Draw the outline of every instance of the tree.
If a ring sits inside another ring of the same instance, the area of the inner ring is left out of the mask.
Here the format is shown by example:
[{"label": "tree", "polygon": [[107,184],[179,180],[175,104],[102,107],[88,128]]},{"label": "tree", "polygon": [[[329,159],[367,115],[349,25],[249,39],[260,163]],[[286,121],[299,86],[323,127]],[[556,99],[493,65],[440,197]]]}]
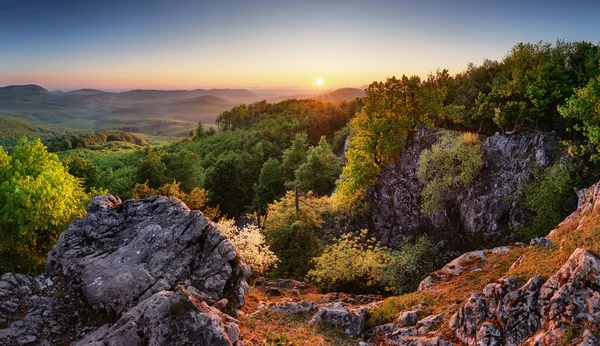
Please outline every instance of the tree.
[{"label": "tree", "polygon": [[590,81],[585,87],[578,89],[574,95],[568,99],[565,105],[558,108],[562,116],[566,118],[574,119],[576,123],[573,127],[576,131],[581,131],[587,139],[588,143],[596,148],[596,152],[592,157],[593,161],[600,161],[600,75],[597,78]]},{"label": "tree", "polygon": [[441,98],[423,95],[429,88],[421,88],[421,81],[418,76],[408,77],[402,75],[402,79],[389,78],[384,82],[374,82],[365,90],[364,107],[351,122],[351,139],[346,156],[347,162],[340,179],[338,193],[336,200],[344,209],[352,210],[357,202],[363,199],[368,186],[374,182],[382,166],[395,162],[399,159],[400,153],[410,135],[414,132],[421,123],[431,125],[432,115],[445,118],[437,113],[445,111]]},{"label": "tree", "polygon": [[81,179],[86,191],[90,192],[92,188],[96,187],[96,185],[98,174],[98,166],[91,161],[79,155],[69,155],[64,160],[64,164],[67,168],[69,173],[74,176]]},{"label": "tree", "polygon": [[295,178],[295,172],[301,164],[302,165],[306,160],[306,154],[308,147],[308,136],[304,133],[297,133],[290,147],[283,152],[282,164],[284,176],[286,181],[289,182],[293,181]]},{"label": "tree", "polygon": [[268,205],[285,194],[284,182],[281,165],[278,160],[274,158],[269,158],[263,165],[261,169],[259,178],[257,183],[254,184],[254,192],[253,209],[258,212],[259,215],[263,215],[266,213]]},{"label": "tree", "polygon": [[83,216],[88,198],[77,179],[68,173],[67,169],[61,164],[57,156],[49,153],[39,139],[32,142],[22,139],[10,157],[0,148],[0,199],[3,203],[0,208],[0,271],[18,271],[32,273],[37,272],[43,265],[47,253],[61,232],[65,230],[73,218]]},{"label": "tree", "polygon": [[191,210],[201,210],[204,216],[216,222],[220,217],[219,207],[214,208],[207,206],[208,198],[208,194],[206,190],[199,188],[195,188],[188,194],[180,190],[180,182],[174,181],[163,185],[158,189],[154,189],[148,186],[146,182],[143,184],[136,184],[133,190],[132,197],[137,199],[142,198],[146,198],[155,195],[169,196],[176,197],[187,205]]},{"label": "tree", "polygon": [[362,230],[357,236],[349,233],[345,234],[333,244],[326,247],[321,255],[314,260],[315,268],[309,271],[307,277],[322,289],[358,293],[382,292],[385,287],[383,280],[385,269],[390,262],[390,256],[387,250],[381,247],[374,238],[368,238],[366,230]]},{"label": "tree", "polygon": [[283,198],[268,206],[268,217],[264,226],[266,238],[271,249],[281,261],[274,272],[280,277],[302,279],[313,266],[311,262],[312,258],[318,256],[321,251],[321,241],[318,232],[324,224],[323,215],[327,211],[328,201],[326,197],[318,198],[309,193],[305,196],[298,196],[298,210],[296,206],[296,197],[293,191],[289,191]]},{"label": "tree", "polygon": [[220,156],[216,161],[206,172],[205,187],[209,192],[209,200],[212,205],[219,205],[222,211],[231,216],[237,216],[244,206],[243,192],[241,185],[241,172],[242,168],[240,158],[236,153],[230,151]]},{"label": "tree", "polygon": [[299,166],[295,173],[296,179],[301,190],[306,192],[311,191],[318,195],[323,195],[331,193],[335,187],[335,183],[341,172],[341,166],[338,159],[333,153],[324,135],[320,140],[318,146],[310,148],[307,153],[306,162]]},{"label": "tree", "polygon": [[389,291],[395,294],[402,294],[414,291],[418,288],[419,283],[428,275],[435,270],[438,264],[444,259],[440,257],[433,241],[424,234],[413,244],[407,241],[399,245],[397,249],[390,253],[391,259],[389,265],[385,269],[383,278]]},{"label": "tree", "polygon": [[205,174],[199,155],[187,149],[183,149],[177,152],[167,154],[162,157],[162,160],[167,168],[165,174],[169,177],[164,180],[170,181],[175,180],[179,181],[183,190],[188,192],[197,187],[203,186],[204,182]]},{"label": "tree", "polygon": [[142,161],[138,167],[137,175],[139,183],[143,183],[147,181],[149,186],[153,188],[158,188],[161,184],[165,182],[166,178],[165,174],[167,170],[166,165],[162,162],[160,153],[149,146],[146,150],[146,157]]}]

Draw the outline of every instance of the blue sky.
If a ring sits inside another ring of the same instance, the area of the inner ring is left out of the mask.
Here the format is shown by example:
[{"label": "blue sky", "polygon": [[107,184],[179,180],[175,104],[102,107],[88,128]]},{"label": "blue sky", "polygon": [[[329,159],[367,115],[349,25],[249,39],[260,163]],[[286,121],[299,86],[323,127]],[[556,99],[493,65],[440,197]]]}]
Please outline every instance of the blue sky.
[{"label": "blue sky", "polygon": [[330,87],[359,86],[394,75],[424,75],[439,68],[448,68],[452,74],[462,71],[468,62],[481,63],[484,58],[500,59],[518,42],[554,41],[561,39],[598,43],[600,36],[600,2],[584,1],[495,1],[214,1],[159,0],[139,1],[80,1],[0,0],[0,85],[35,83],[51,89],[89,87],[118,89],[137,88],[256,87],[307,87],[320,75]]}]

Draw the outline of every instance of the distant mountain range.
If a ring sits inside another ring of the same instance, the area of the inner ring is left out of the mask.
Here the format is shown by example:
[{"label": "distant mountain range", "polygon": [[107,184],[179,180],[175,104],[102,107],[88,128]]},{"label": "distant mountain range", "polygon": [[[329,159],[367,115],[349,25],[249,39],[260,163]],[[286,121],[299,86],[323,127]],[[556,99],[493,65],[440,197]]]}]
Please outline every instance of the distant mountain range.
[{"label": "distant mountain range", "polygon": [[[59,91],[49,91],[41,86],[33,85],[13,85],[0,88],[0,116],[26,121],[34,124],[86,131],[101,131],[111,129],[160,135],[175,136],[186,135],[190,128],[195,128],[200,121],[206,124],[214,124],[218,114],[239,104],[256,102],[265,98],[254,92],[244,89],[206,89],[184,90],[133,90],[121,92],[110,92],[94,89],[81,89],[67,92]],[[329,102],[339,102],[364,96],[364,90],[353,88],[344,88],[333,91],[315,94],[293,95],[285,95],[285,90],[278,96],[266,98],[270,103],[292,98],[304,99],[313,98]]]}]

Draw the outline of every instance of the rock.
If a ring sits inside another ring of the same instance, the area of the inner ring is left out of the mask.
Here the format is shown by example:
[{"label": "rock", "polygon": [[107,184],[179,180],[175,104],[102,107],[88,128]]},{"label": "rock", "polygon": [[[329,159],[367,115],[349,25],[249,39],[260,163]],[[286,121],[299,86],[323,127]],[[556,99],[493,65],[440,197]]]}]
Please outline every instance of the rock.
[{"label": "rock", "polygon": [[557,329],[566,324],[575,324],[586,321],[596,321],[600,319],[600,259],[584,249],[576,249],[567,261],[556,274],[549,278],[540,290],[540,300],[541,312],[545,329]]},{"label": "rock", "polygon": [[284,295],[283,291],[281,289],[273,287],[267,287],[263,289],[263,290],[266,295],[271,297],[274,296],[280,296]]},{"label": "rock", "polygon": [[141,301],[162,290],[172,289],[178,285],[193,286],[203,294],[215,300],[227,298],[230,304],[229,309],[233,310],[244,304],[244,294],[247,289],[245,278],[249,273],[248,267],[243,261],[232,243],[215,226],[198,211],[192,211],[176,198],[154,196],[146,199],[121,202],[118,197],[110,196],[94,197],[88,208],[88,213],[84,218],[75,220],[66,231],[62,233],[57,243],[49,254],[46,267],[49,274],[65,276],[74,290],[80,290],[93,308],[118,316]]},{"label": "rock", "polygon": [[211,307],[195,298],[180,285],[174,292],[166,291],[158,292],[123,314],[117,322],[111,325],[105,325],[72,345],[79,346],[87,345],[91,346],[112,345],[133,346],[190,345],[205,345],[224,346],[234,345],[240,337],[240,331],[236,320]]},{"label": "rock", "polygon": [[541,238],[537,238],[531,239],[530,244],[530,246],[542,246],[547,247],[552,245],[553,244],[549,240],[544,237],[539,237]]},{"label": "rock", "polygon": [[[495,283],[487,285],[482,292],[474,293],[461,309],[449,320],[449,326],[460,340],[468,345],[556,345],[564,339],[566,327],[600,320],[600,259],[584,249],[576,249],[559,271],[543,283],[541,277],[534,277],[521,287],[517,287],[518,279],[504,278]],[[592,336],[588,336],[582,340],[594,340]]]},{"label": "rock", "polygon": [[[464,266],[465,262],[475,262],[483,260],[487,258],[484,250],[474,251],[465,253],[461,255],[445,265],[442,269],[438,270],[434,275],[437,280],[444,280],[451,276],[460,275],[464,270]],[[424,290],[431,289],[435,284],[432,276],[428,276],[420,282],[418,287],[418,291],[422,291]],[[503,249],[496,252],[504,251],[505,246],[501,248]],[[508,250],[511,250],[507,246]]]},{"label": "rock", "polygon": [[[538,298],[542,281],[541,276],[530,279],[522,288],[517,287],[518,280],[511,278],[500,279],[498,283],[488,284],[482,292],[474,293],[469,300],[450,320],[449,325],[455,332],[458,338],[467,345],[518,345],[530,336],[541,327]],[[490,321],[497,321],[497,325],[485,324]]]},{"label": "rock", "polygon": [[61,236],[49,255],[46,265],[47,274],[33,278],[23,275],[7,273],[0,278],[0,345],[36,345],[45,346],[63,344],[73,341],[75,345],[233,345],[240,339],[240,331],[234,318],[223,313],[219,309],[236,313],[244,301],[248,268],[231,242],[208,220],[198,211],[191,211],[176,198],[159,197],[121,202],[116,196],[101,196],[93,199],[84,218],[75,220]]},{"label": "rock", "polygon": [[302,313],[311,311],[315,310],[319,307],[316,303],[308,301],[302,301],[300,302],[280,302],[272,303],[264,307],[264,308],[272,310],[277,311],[294,314],[298,313]]},{"label": "rock", "polygon": [[496,247],[490,250],[491,253],[496,254],[506,253],[510,251],[510,247],[508,246],[499,246],[501,247]]},{"label": "rock", "polygon": [[439,272],[440,272],[455,276],[461,274],[464,270],[463,266],[463,262],[476,260],[474,261],[482,260],[486,259],[486,254],[485,256],[483,249],[478,251],[468,252],[461,255],[450,262],[443,267]]},{"label": "rock", "polygon": [[434,285],[433,280],[431,276],[427,276],[426,278],[421,281],[418,287],[418,290],[416,291],[421,291],[429,289]]},{"label": "rock", "polygon": [[559,139],[553,133],[538,133],[519,136],[504,136],[498,135],[489,137],[482,143],[484,166],[478,176],[466,187],[453,192],[453,197],[443,209],[429,217],[421,212],[421,192],[423,188],[418,179],[417,173],[419,158],[423,150],[428,149],[439,139],[440,133],[439,129],[428,129],[422,126],[409,141],[401,152],[399,162],[382,168],[374,185],[368,190],[367,201],[373,207],[370,218],[373,230],[383,245],[394,247],[407,237],[414,237],[422,234],[424,229],[439,234],[461,232],[473,239],[472,247],[479,246],[478,240],[490,236],[496,237],[509,237],[511,227],[526,224],[529,219],[523,199],[523,190],[525,183],[530,181],[536,166],[546,167],[559,159],[570,160],[567,156],[560,158],[554,157],[554,149],[559,145]]},{"label": "rock", "polygon": [[405,311],[400,313],[394,321],[394,324],[396,324],[402,327],[411,326],[415,326],[420,316],[420,311],[418,310],[408,310],[410,311]]},{"label": "rock", "polygon": [[374,339],[378,341],[384,341],[383,345],[391,345],[438,346],[451,346],[455,344],[446,340],[432,331],[439,327],[443,322],[444,313],[436,315],[432,315],[424,318],[417,322],[415,326],[409,327],[405,327],[395,322],[374,327]]},{"label": "rock", "polygon": [[349,306],[344,303],[338,302],[319,307],[319,309],[309,322],[314,324],[323,323],[329,323],[343,330],[347,336],[354,338],[359,336],[365,323],[368,307],[365,306],[361,307],[357,307]]},{"label": "rock", "polygon": [[54,345],[64,331],[58,321],[64,316],[55,299],[38,296],[42,293],[42,288],[34,278],[19,274],[6,273],[0,279],[0,289],[2,293],[0,297],[0,345]]},{"label": "rock", "polygon": [[228,299],[224,298],[220,300],[211,305],[213,306],[211,307],[215,308],[220,311],[225,311],[228,303]]}]

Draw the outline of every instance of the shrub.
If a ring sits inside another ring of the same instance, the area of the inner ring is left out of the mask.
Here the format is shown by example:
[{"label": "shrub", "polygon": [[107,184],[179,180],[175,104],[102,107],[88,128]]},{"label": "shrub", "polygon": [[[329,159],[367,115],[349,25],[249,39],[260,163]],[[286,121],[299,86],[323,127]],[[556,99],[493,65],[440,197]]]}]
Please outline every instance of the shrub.
[{"label": "shrub", "polygon": [[360,293],[367,291],[380,291],[384,288],[383,277],[386,267],[390,262],[390,256],[387,250],[379,246],[375,238],[367,238],[367,231],[363,230],[358,235],[348,234],[343,235],[337,242],[325,248],[324,253],[314,260],[315,266],[308,274],[308,278],[321,288],[327,290],[337,290]]},{"label": "shrub", "polygon": [[483,153],[476,134],[466,133],[460,136],[449,133],[441,137],[439,142],[433,145],[431,149],[427,149],[423,151],[419,160],[418,175],[420,182],[425,185],[422,191],[422,211],[429,216],[442,207],[451,191],[456,188],[468,185],[478,173],[483,165]]},{"label": "shrub", "polygon": [[416,290],[421,280],[436,269],[437,262],[440,260],[433,243],[426,235],[422,235],[414,245],[408,242],[405,242],[399,246],[397,250],[393,251],[391,255],[391,260],[389,265],[384,272],[384,277],[388,290],[396,294],[401,294],[414,291]]},{"label": "shrub", "polygon": [[297,199],[293,191],[289,191],[282,199],[269,205],[265,226],[265,235],[269,245],[280,261],[274,274],[279,277],[302,279],[312,267],[311,259],[321,253],[321,239],[318,233],[324,224],[323,215],[328,209],[328,197],[317,198],[310,193],[306,195],[298,194]]},{"label": "shrub", "polygon": [[195,188],[188,194],[180,190],[180,183],[176,181],[162,185],[159,189],[154,189],[148,186],[148,182],[141,184],[136,184],[132,193],[132,198],[146,198],[155,195],[170,196],[175,197],[182,201],[192,210],[200,210],[204,216],[214,221],[218,220],[220,216],[219,207],[209,207],[207,204],[208,198],[208,194],[205,189]]},{"label": "shrub", "polygon": [[236,227],[233,219],[221,219],[217,224],[218,229],[229,237],[231,241],[236,247],[246,262],[250,267],[254,276],[258,276],[263,275],[276,264],[278,260],[275,254],[271,251],[266,243],[261,229],[254,225],[247,225],[242,228]]},{"label": "shrub", "polygon": [[573,192],[573,188],[576,183],[576,176],[573,168],[567,165],[558,163],[551,166],[543,170],[538,170],[534,175],[534,180],[525,186],[525,202],[528,210],[535,215],[530,225],[520,230],[521,236],[524,240],[545,235],[571,212],[575,206],[576,200]]}]

